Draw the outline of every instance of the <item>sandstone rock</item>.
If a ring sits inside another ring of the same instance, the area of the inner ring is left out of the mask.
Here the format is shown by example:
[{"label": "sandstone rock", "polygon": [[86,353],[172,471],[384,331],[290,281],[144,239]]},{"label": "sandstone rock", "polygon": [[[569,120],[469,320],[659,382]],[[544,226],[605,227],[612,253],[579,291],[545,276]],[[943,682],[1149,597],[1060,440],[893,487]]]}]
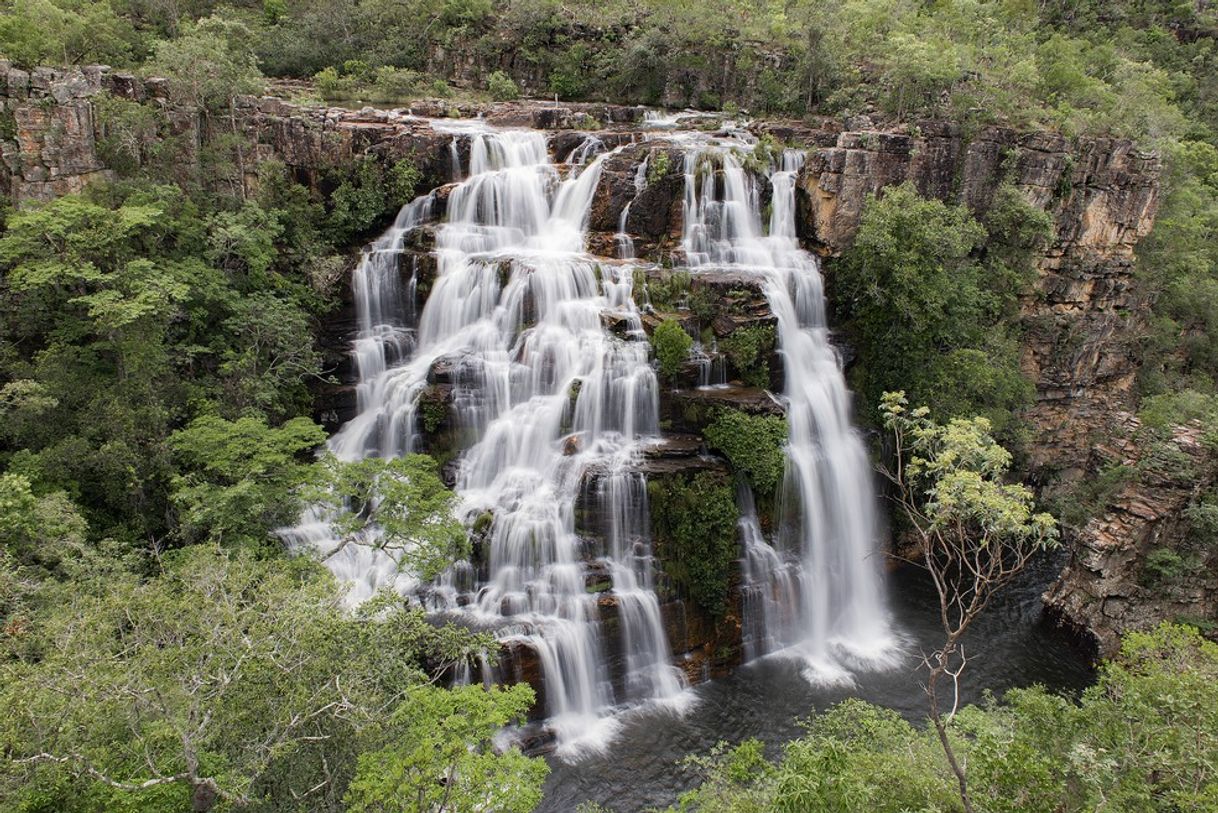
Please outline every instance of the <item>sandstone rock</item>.
[{"label": "sandstone rock", "polygon": [[[1203,443],[1201,426],[1177,427],[1170,442],[1191,461],[1189,471],[1143,471],[1136,481],[1125,484],[1085,527],[1069,533],[1071,556],[1066,568],[1044,596],[1050,613],[1091,641],[1100,657],[1115,654],[1123,634],[1132,630],[1147,630],[1164,620],[1188,619],[1196,621],[1218,621],[1218,579],[1213,576],[1218,552],[1193,542],[1185,510],[1192,500],[1218,482],[1218,454]],[[1096,454],[1104,462],[1136,466],[1147,450],[1139,447],[1137,419],[1123,413],[1114,438],[1098,447]],[[1146,568],[1152,550],[1168,550],[1193,564],[1171,581],[1158,580]]]}]

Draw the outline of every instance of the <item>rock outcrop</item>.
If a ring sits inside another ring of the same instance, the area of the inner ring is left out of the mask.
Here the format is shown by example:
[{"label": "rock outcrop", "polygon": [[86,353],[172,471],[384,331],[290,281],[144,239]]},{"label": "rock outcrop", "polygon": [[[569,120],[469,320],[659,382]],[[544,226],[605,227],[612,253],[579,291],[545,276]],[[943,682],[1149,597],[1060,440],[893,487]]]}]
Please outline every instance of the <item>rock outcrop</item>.
[{"label": "rock outcrop", "polygon": [[1218,480],[1218,452],[1205,428],[1193,425],[1176,428],[1169,438],[1155,438],[1140,430],[1136,417],[1124,415],[1113,439],[1096,447],[1093,468],[1122,466],[1129,475],[1098,513],[1074,538],[1068,565],[1044,597],[1051,613],[1091,641],[1101,657],[1114,654],[1125,631],[1150,629],[1163,620],[1188,621],[1212,631],[1218,614],[1218,546],[1213,538],[1217,530],[1201,513],[1210,505],[1218,516],[1213,490]]}]

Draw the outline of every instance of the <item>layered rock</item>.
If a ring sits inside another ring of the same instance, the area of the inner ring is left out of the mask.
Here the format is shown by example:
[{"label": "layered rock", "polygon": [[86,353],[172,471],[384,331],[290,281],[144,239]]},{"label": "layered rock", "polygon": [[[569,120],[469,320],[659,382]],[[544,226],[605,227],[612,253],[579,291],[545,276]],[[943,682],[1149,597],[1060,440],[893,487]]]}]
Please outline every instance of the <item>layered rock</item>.
[{"label": "layered rock", "polygon": [[1208,528],[1193,518],[1218,481],[1218,455],[1202,426],[1177,427],[1168,439],[1149,439],[1132,416],[1125,414],[1113,438],[1097,447],[1093,467],[1124,466],[1131,476],[1074,538],[1068,565],[1044,597],[1051,612],[1091,641],[1100,656],[1111,656],[1119,647],[1121,634],[1133,630],[1148,630],[1164,620],[1198,623],[1211,631],[1218,614],[1218,549]]},{"label": "layered rock", "polygon": [[[1035,434],[1030,450],[1033,467],[1080,476],[1076,461],[1086,460],[1096,428],[1104,429],[1115,411],[1132,407],[1132,386],[1139,363],[1131,348],[1149,312],[1133,281],[1135,245],[1151,231],[1158,202],[1160,165],[1157,156],[1139,151],[1127,140],[1091,139],[1073,143],[1056,133],[1025,133],[994,127],[967,138],[956,125],[924,121],[906,133],[842,132],[832,145],[812,148],[802,176],[804,240],[822,254],[835,255],[847,247],[857,229],[865,199],[890,185],[911,181],[922,195],[965,204],[975,211],[985,211],[1000,183],[1011,182],[1032,203],[1054,216],[1054,237],[1038,264],[1039,275],[1034,290],[1023,299],[1024,340],[1021,366],[1036,386],[1036,403],[1025,415]],[[814,140],[823,137],[776,126],[771,130]],[[825,264],[832,297],[833,263]]]}]

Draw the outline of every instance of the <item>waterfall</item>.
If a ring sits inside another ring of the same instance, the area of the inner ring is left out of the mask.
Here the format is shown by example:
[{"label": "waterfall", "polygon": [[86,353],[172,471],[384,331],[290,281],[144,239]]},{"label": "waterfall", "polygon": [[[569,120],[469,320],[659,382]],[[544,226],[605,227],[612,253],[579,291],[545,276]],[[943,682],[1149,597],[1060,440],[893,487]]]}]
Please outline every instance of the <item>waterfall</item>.
[{"label": "waterfall", "polygon": [[[342,459],[400,455],[418,448],[416,410],[439,362],[453,384],[452,419],[465,447],[454,472],[460,515],[469,527],[489,516],[483,549],[482,579],[469,563],[460,563],[423,594],[431,610],[492,633],[507,646],[534,650],[543,674],[547,718],[563,755],[603,746],[616,723],[610,711],[644,701],[683,702],[685,681],[672,659],[653,585],[646,487],[639,467],[642,449],[658,440],[658,386],[634,297],[632,268],[603,266],[584,251],[587,217],[606,153],[600,139],[588,138],[561,168],[551,161],[542,133],[463,125],[452,130],[469,140],[469,169],[448,194],[444,221],[435,228],[436,277],[415,326],[402,304],[402,241],[432,215],[430,196],[405,206],[393,227],[366,252],[353,280],[360,328],[354,351],[358,373],[359,413],[330,440],[330,448]],[[361,601],[383,586],[410,593],[419,587],[384,551],[346,544],[326,564],[352,586],[352,600]],[[324,518],[312,516],[287,535],[324,552],[333,548]],[[620,641],[604,641],[600,620],[605,605],[617,613]],[[589,592],[588,560],[612,585],[605,593]],[[601,317],[608,310],[628,325],[624,339],[606,330]],[[583,497],[596,527],[576,527],[576,505]],[[607,653],[621,651],[624,675],[614,676]],[[453,141],[453,170],[461,172]]]},{"label": "waterfall", "polygon": [[615,243],[617,250],[617,255],[620,259],[631,260],[635,258],[635,249],[633,239],[626,231],[626,227],[631,207],[635,201],[645,188],[648,168],[651,155],[649,154],[638,164],[633,181],[634,195],[626,204],[619,215],[618,230],[615,236]]},{"label": "waterfall", "polygon": [[[883,598],[870,470],[862,443],[850,423],[850,396],[829,338],[820,273],[815,258],[797,245],[794,212],[794,186],[804,156],[796,150],[783,151],[779,167],[770,167],[771,215],[767,234],[763,233],[759,190],[738,156],[747,144],[714,145],[700,142],[686,151],[683,246],[692,270],[726,266],[759,275],[777,324],[778,341],[783,358],[788,427],[788,463],[782,497],[781,526],[775,547],[764,542],[748,499],[742,525],[745,554],[746,633],[753,656],[780,650],[804,659],[808,678],[818,682],[849,682],[851,668],[881,662],[895,647]],[[797,612],[784,611],[793,601]]]},{"label": "waterfall", "polygon": [[[557,165],[540,131],[492,129],[478,120],[432,123],[453,137],[448,150],[454,180],[441,206],[436,192],[405,205],[392,226],[365,251],[352,279],[359,328],[351,351],[357,373],[357,415],[329,440],[330,451],[343,460],[398,456],[420,449],[419,402],[442,379],[451,406],[448,421],[461,449],[449,468],[461,518],[480,538],[478,561],[457,563],[432,584],[421,584],[393,552],[336,538],[328,518],[315,509],[284,534],[292,544],[313,548],[359,603],[384,587],[412,597],[437,614],[494,634],[513,658],[529,652],[542,672],[546,719],[562,756],[605,746],[617,724],[616,711],[644,704],[682,709],[689,699],[683,673],[675,667],[657,597],[643,456],[660,438],[658,387],[634,287],[638,266],[623,210],[618,222],[618,260],[599,260],[586,253],[587,220],[605,160],[621,151],[590,135]],[[760,185],[741,165],[745,141],[684,132],[667,140],[686,145],[683,250],[692,274],[720,267],[757,277],[774,314],[785,367],[789,457],[777,535],[765,538],[747,488],[740,491],[745,652],[749,659],[782,652],[800,657],[814,680],[843,680],[862,663],[872,663],[892,645],[874,549],[876,535],[867,462],[849,417],[849,396],[827,331],[818,266],[795,240],[794,187],[802,155],[788,150],[768,173],[771,219],[763,229]],[[724,366],[714,347],[699,348],[701,386],[724,385]],[[422,230],[434,230],[434,277],[419,278]],[[462,671],[456,681],[492,680],[489,661]],[[637,166],[632,204],[646,187],[647,161]],[[417,313],[415,287],[427,282],[431,290]]]}]

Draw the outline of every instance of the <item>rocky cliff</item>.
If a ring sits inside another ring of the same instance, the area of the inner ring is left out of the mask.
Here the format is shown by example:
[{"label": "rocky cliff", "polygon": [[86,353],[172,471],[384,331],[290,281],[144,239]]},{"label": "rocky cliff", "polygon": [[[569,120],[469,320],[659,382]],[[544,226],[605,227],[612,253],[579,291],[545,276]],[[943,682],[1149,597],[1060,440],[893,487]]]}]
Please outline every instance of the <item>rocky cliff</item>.
[{"label": "rocky cliff", "polygon": [[1218,452],[1211,428],[1194,425],[1177,427],[1169,432],[1147,432],[1132,415],[1120,415],[1111,437],[1094,448],[1091,469],[1107,473],[1114,483],[1099,512],[1074,538],[1067,567],[1045,595],[1048,609],[1094,644],[1101,657],[1114,654],[1125,631],[1151,629],[1163,619],[1193,623],[1213,634],[1218,611],[1218,496],[1214,491],[1218,478]]},{"label": "rocky cliff", "polygon": [[[1032,429],[1031,462],[1038,478],[1078,479],[1094,465],[1092,450],[1132,406],[1131,386],[1138,367],[1132,346],[1149,313],[1133,279],[1133,249],[1152,227],[1158,196],[1159,162],[1127,142],[1102,139],[1071,141],[1059,135],[991,128],[969,133],[942,121],[883,131],[864,118],[848,121],[761,122],[753,130],[807,151],[798,186],[799,230],[805,245],[823,256],[831,297],[834,257],[850,244],[867,196],[910,180],[922,194],[985,209],[1000,184],[1009,181],[1054,218],[1055,236],[1039,263],[1039,281],[1024,301],[1023,366],[1038,394],[1026,417]],[[273,159],[284,163],[297,179],[323,193],[326,173],[361,156],[415,162],[427,188],[442,188],[452,180],[453,149],[461,160],[462,140],[432,124],[434,117],[483,115],[490,123],[547,130],[552,151],[561,161],[594,138],[602,148],[622,147],[606,161],[591,213],[589,248],[595,255],[615,256],[614,237],[623,223],[645,265],[641,289],[650,310],[648,329],[671,316],[717,343],[743,330],[763,329],[774,321],[761,294],[749,281],[711,275],[683,278],[667,269],[682,233],[683,151],[677,139],[640,130],[643,108],[593,104],[511,103],[464,107],[441,101],[419,101],[410,110],[350,110],[292,105],[277,97],[241,99],[232,125],[251,147],[239,182],[253,189],[259,163]],[[107,94],[169,111],[175,134],[196,146],[210,138],[207,122],[194,111],[174,108],[163,83],[96,68],[25,73],[0,63],[0,190],[16,206],[76,191],[95,179],[108,177],[97,100]],[[708,352],[686,365],[676,390],[666,393],[662,407],[673,441],[654,463],[658,472],[677,473],[706,464],[698,434],[719,405],[762,413],[777,408],[765,390],[781,391],[781,364],[771,362],[772,340],[753,360]],[[1147,590],[1117,597],[1111,585],[1133,579],[1146,545],[1142,527],[1130,524],[1144,503],[1164,506],[1157,516],[1170,517],[1172,503],[1149,482],[1130,491],[1127,519],[1086,531],[1071,571],[1101,573],[1096,586],[1070,578],[1052,596],[1063,615],[1088,627],[1093,596],[1101,596],[1118,619],[1133,619]],[[672,591],[665,611],[671,638],[694,674],[718,672],[738,657],[739,629],[734,608],[721,620],[694,618],[678,591]],[[341,388],[323,393],[318,416],[331,427],[350,415],[351,391]],[[351,326],[349,309],[336,315],[324,340],[339,364]],[[718,370],[739,385],[710,395],[692,387],[707,370]],[[438,370],[432,395],[438,417],[447,409],[444,372]],[[685,119],[680,126],[715,130],[722,121],[711,114]],[[427,245],[417,246],[421,293],[427,291]],[[445,455],[442,418],[432,434],[438,455]]]}]

